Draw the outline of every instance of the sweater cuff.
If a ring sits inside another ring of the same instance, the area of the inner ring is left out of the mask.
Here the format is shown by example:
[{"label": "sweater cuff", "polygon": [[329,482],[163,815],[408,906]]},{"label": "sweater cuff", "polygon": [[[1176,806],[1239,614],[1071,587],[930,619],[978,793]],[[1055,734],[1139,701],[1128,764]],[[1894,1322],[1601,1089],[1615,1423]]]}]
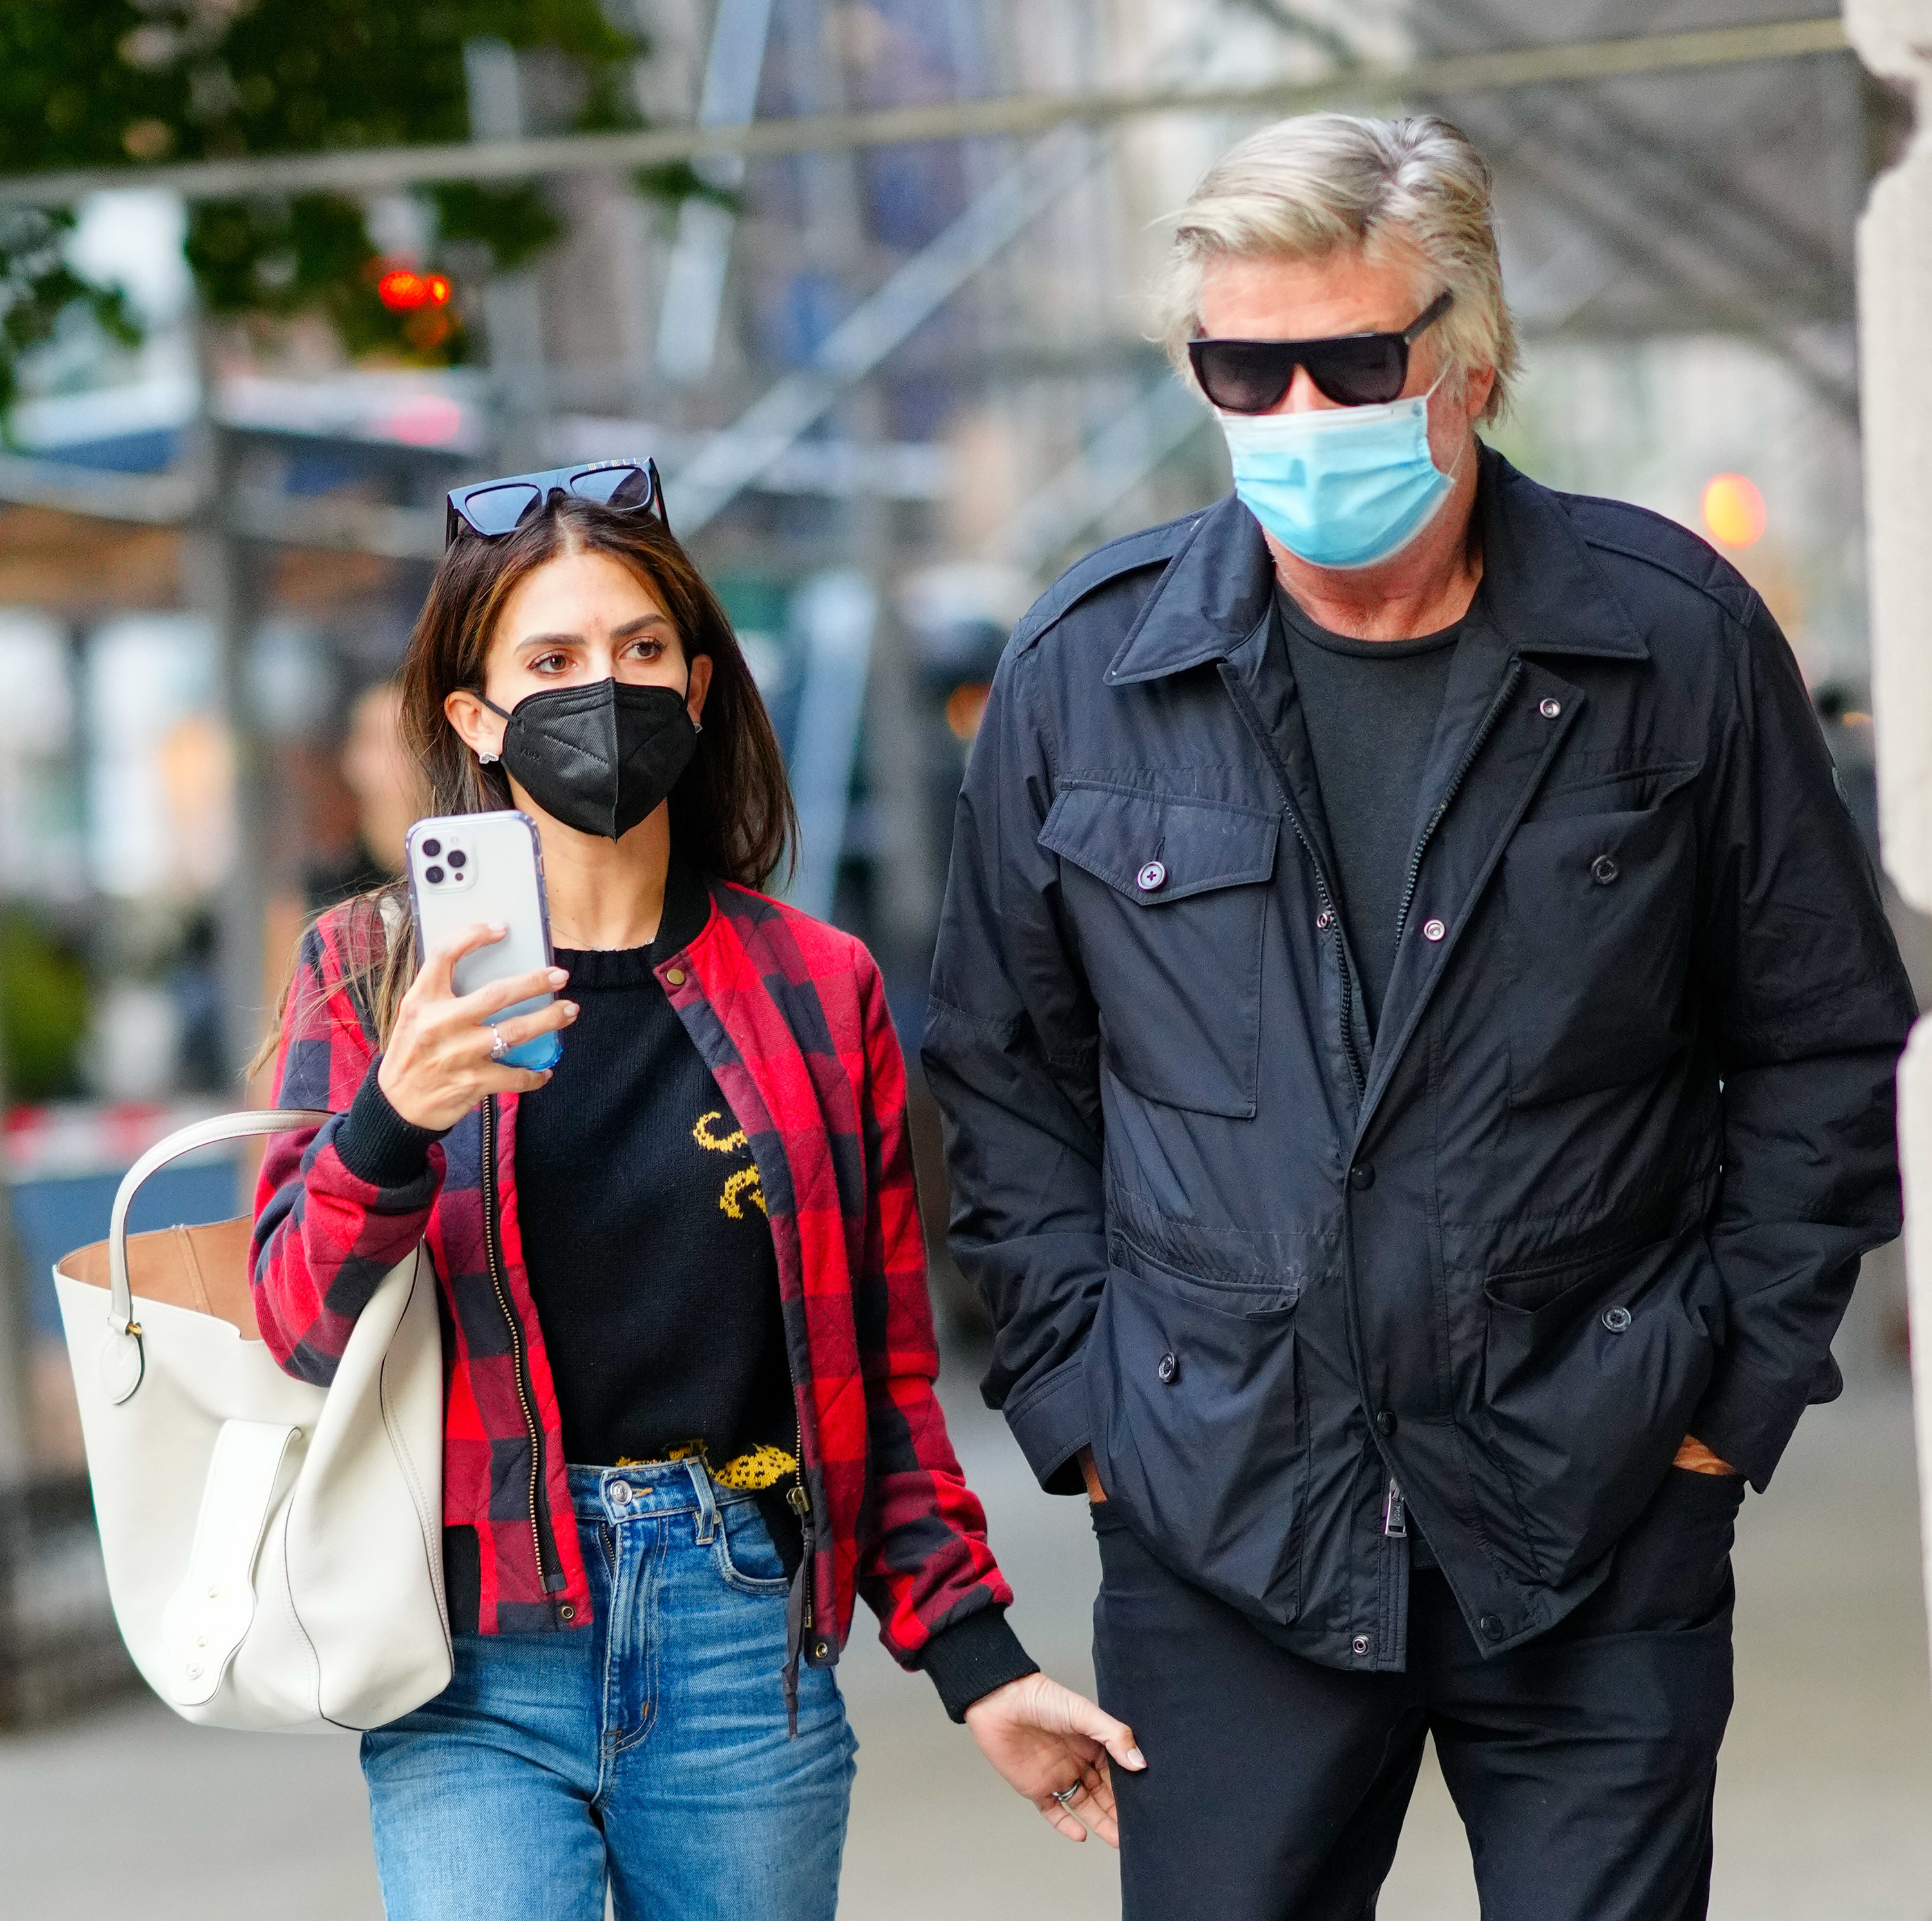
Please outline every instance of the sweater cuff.
[{"label": "sweater cuff", "polygon": [[950,1718],[963,1723],[967,1709],[982,1697],[1012,1681],[1040,1670],[1007,1623],[1004,1606],[984,1607],[936,1633],[922,1649],[916,1664],[932,1679]]},{"label": "sweater cuff", "polygon": [[422,1128],[407,1121],[394,1110],[377,1082],[380,1058],[370,1067],[348,1112],[335,1133],[334,1144],[339,1158],[352,1175],[381,1188],[400,1188],[421,1178],[426,1170],[429,1146],[442,1137],[440,1131]]}]

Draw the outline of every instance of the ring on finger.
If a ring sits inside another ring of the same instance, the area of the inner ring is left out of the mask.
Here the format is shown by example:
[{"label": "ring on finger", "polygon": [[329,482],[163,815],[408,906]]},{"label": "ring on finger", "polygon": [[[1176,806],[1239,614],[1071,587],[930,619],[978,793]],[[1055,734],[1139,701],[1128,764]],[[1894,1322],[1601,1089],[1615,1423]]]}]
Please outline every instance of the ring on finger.
[{"label": "ring on finger", "polygon": [[1051,1797],[1066,1811],[1073,1812],[1072,1803],[1084,1790],[1084,1781],[1076,1781],[1064,1789],[1052,1791]]},{"label": "ring on finger", "polygon": [[494,1064],[502,1064],[510,1050],[510,1045],[501,1028],[493,1028],[489,1058]]}]

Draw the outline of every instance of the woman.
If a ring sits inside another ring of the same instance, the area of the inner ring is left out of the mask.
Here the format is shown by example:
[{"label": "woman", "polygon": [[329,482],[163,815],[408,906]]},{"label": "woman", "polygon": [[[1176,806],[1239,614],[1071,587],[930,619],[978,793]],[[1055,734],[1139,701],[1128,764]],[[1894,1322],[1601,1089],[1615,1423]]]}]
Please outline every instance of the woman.
[{"label": "woman", "polygon": [[[903,1071],[875,964],[852,938],[751,890],[776,866],[794,820],[770,724],[724,613],[668,529],[652,465],[614,463],[490,483],[450,496],[450,539],[403,669],[403,728],[436,814],[518,806],[538,824],[555,968],[458,997],[454,963],[500,932],[483,926],[416,968],[406,891],[394,888],[326,913],[304,939],[281,1017],[278,1103],[333,1111],[320,1129],[276,1137],[258,1189],[254,1280],[263,1337],[290,1372],[326,1382],[355,1318],[385,1271],[425,1239],[440,1280],[447,1366],[444,1541],[455,1676],[435,1701],[363,1739],[379,1867],[389,1916],[601,1917],[608,1882],[618,1916],[819,1917],[834,1911],[854,1750],[832,1669],[862,1592],[900,1663],[925,1670],[999,1770],[1069,1838],[1114,1837],[1108,1755],[1138,1765],[1128,1730],[1038,1673],[1004,1620],[1010,1599],[932,1391],[937,1366],[906,1135]],[[520,1070],[502,1054],[550,1031],[565,1036],[552,1071]],[[548,991],[550,1006],[492,1029],[485,1016]]]}]

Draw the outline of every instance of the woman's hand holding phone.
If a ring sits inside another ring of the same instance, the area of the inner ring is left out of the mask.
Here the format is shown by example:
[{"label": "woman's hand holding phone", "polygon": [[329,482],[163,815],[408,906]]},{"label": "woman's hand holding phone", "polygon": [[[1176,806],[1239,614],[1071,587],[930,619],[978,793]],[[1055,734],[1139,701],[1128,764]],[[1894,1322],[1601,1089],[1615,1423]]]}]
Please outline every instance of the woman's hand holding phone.
[{"label": "woman's hand holding phone", "polygon": [[453,970],[462,957],[504,938],[503,926],[478,923],[457,942],[430,954],[402,1000],[394,1028],[379,1067],[378,1085],[398,1115],[415,1126],[441,1133],[452,1126],[490,1094],[529,1091],[544,1085],[551,1074],[502,1064],[491,1057],[498,1035],[511,1048],[568,1026],[578,1015],[576,1004],[559,998],[536,1013],[488,1026],[488,1017],[515,1003],[560,989],[568,977],[560,968],[539,968],[459,997],[454,990]]}]

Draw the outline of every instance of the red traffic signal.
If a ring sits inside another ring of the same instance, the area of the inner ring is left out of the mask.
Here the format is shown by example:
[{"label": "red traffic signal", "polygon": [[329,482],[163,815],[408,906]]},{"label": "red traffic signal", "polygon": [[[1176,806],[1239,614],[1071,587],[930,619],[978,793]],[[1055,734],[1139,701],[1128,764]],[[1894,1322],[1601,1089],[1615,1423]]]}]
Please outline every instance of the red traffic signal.
[{"label": "red traffic signal", "polygon": [[383,272],[376,283],[376,296],[386,308],[394,312],[407,312],[446,305],[451,297],[451,285],[446,276],[434,273],[424,274],[406,267],[394,267]]}]

